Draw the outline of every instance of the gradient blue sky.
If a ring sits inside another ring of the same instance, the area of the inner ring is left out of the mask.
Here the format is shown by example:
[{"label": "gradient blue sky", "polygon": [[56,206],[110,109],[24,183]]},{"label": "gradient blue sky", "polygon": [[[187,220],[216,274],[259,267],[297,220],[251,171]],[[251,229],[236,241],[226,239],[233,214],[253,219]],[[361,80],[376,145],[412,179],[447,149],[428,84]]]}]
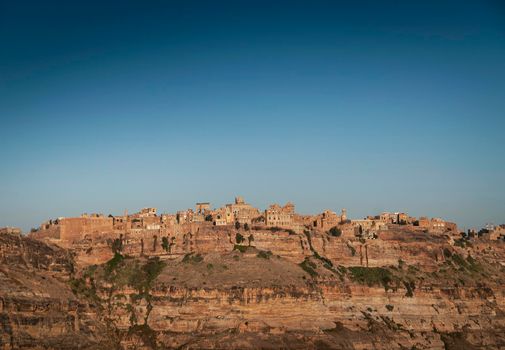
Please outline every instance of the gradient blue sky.
[{"label": "gradient blue sky", "polygon": [[95,212],[118,214],[151,205],[168,212],[193,206],[196,201],[211,201],[214,207],[231,201],[237,193],[262,209],[272,202],[293,201],[302,214],[346,207],[351,217],[357,218],[387,210],[403,210],[413,215],[441,216],[466,227],[505,222],[505,5],[499,1],[188,1],[0,1],[0,226],[19,226],[26,230],[49,218]]}]

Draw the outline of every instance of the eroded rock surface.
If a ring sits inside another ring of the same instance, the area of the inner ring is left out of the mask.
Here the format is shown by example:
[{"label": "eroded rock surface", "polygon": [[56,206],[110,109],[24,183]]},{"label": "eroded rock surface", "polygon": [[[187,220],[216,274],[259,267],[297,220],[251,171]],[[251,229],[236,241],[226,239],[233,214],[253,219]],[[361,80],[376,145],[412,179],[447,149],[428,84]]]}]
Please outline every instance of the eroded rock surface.
[{"label": "eroded rock surface", "polygon": [[237,242],[236,229],[206,229],[175,237],[173,246],[157,247],[148,241],[141,247],[138,241],[126,237],[120,249],[112,253],[110,241],[82,242],[66,250],[25,237],[0,235],[0,343],[2,348],[97,348],[139,349],[164,348],[201,348],[380,349],[499,349],[505,347],[505,297],[505,250],[502,242],[483,241],[454,245],[448,237],[390,230],[382,233],[378,240],[349,240],[316,232],[293,234],[286,232],[257,231],[239,232],[244,239]]}]

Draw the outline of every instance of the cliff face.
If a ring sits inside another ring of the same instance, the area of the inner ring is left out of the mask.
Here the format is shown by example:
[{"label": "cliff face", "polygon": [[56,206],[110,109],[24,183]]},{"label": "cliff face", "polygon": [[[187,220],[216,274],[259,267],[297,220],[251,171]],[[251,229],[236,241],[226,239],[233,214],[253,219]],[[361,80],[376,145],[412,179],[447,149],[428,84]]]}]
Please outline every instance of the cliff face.
[{"label": "cliff face", "polygon": [[[361,241],[355,238],[351,239],[331,236],[326,233],[314,231],[296,234],[281,230],[276,231],[266,230],[237,230],[228,226],[220,227],[209,225],[188,225],[185,229],[165,237],[153,235],[140,237],[129,234],[104,234],[99,239],[83,241],[69,245],[65,242],[55,241],[76,253],[77,262],[83,265],[104,263],[113,257],[111,246],[114,240],[122,240],[122,253],[131,256],[158,256],[164,258],[177,258],[189,253],[199,253],[203,254],[231,252],[236,244],[252,245],[259,249],[271,252],[295,263],[299,263],[316,252],[326,257],[336,264],[347,266],[378,266],[397,265],[400,258],[407,264],[421,264],[426,268],[436,269],[439,262],[444,260],[443,249],[450,246],[448,237],[431,235],[424,233],[393,230],[380,232],[380,239]],[[237,241],[241,236],[243,241]]]},{"label": "cliff face", "polygon": [[131,346],[147,335],[159,346],[177,347],[186,344],[208,348],[255,348],[259,346],[305,348],[374,348],[378,349],[405,348],[450,348],[452,343],[468,348],[475,347],[496,348],[505,345],[504,326],[503,270],[500,266],[462,257],[456,250],[446,250],[446,259],[436,271],[423,271],[417,267],[404,264],[387,268],[345,267],[328,265],[324,257],[307,259],[300,267],[287,260],[250,248],[242,252],[233,252],[229,254],[190,255],[181,261],[156,262],[165,266],[153,278],[157,281],[147,289],[141,286],[125,286],[124,282],[136,268],[134,259],[121,260],[116,266],[119,270],[112,278],[106,272],[95,270],[93,286],[101,300],[107,300],[106,308],[113,310],[114,327],[124,333],[117,340],[125,347]]},{"label": "cliff face", "polygon": [[138,239],[126,237],[116,255],[111,254],[111,241],[83,242],[68,251],[23,237],[0,236],[1,282],[0,287],[1,347],[6,349],[20,347],[79,348],[230,348],[441,349],[504,348],[505,306],[505,250],[502,242],[476,241],[472,244],[451,245],[446,237],[393,231],[383,232],[379,240],[348,240],[316,232],[294,235],[287,232],[250,231],[237,234],[236,230],[207,228],[170,236],[162,246],[162,238],[144,239],[143,249]]},{"label": "cliff face", "polygon": [[4,234],[0,236],[0,348],[5,349],[30,348],[73,348],[77,346],[89,346],[96,342],[95,326],[93,320],[87,314],[87,304],[83,304],[72,292],[69,285],[74,268],[72,257],[68,251],[54,246],[50,246],[32,239],[20,236]]}]

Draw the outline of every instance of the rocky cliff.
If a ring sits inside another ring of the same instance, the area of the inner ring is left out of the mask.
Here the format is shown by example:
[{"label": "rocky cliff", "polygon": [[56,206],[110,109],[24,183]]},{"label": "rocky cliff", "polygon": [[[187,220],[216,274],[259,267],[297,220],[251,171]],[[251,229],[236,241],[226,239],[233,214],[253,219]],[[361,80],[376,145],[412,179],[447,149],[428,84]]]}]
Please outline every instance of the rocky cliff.
[{"label": "rocky cliff", "polygon": [[448,237],[391,230],[382,233],[378,240],[350,240],[315,232],[300,234],[266,231],[241,231],[207,228],[179,235],[142,241],[124,237],[115,245],[108,236],[100,242],[83,242],[67,250],[22,237],[0,236],[1,283],[0,288],[1,348],[116,348],[120,349],[187,348],[399,349],[499,349],[505,347],[504,281],[505,277],[503,242],[477,241],[455,243]]}]

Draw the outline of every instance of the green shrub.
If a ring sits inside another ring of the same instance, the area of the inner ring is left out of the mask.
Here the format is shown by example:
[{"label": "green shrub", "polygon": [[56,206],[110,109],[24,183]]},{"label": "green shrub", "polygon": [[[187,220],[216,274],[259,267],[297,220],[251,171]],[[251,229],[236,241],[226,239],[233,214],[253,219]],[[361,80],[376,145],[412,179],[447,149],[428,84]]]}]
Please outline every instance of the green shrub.
[{"label": "green shrub", "polygon": [[235,244],[233,250],[237,250],[241,252],[242,253],[244,253],[247,249],[248,247],[247,246],[243,246],[239,245],[236,244],[236,246]]},{"label": "green shrub", "polygon": [[122,240],[123,239],[119,238],[114,239],[114,240],[112,244],[111,249],[114,254],[119,253],[122,251],[123,245]]},{"label": "green shrub", "polygon": [[198,263],[202,261],[203,261],[203,257],[199,254],[194,255],[193,253],[187,253],[182,260],[183,263]]},{"label": "green shrub", "polygon": [[309,260],[309,258],[305,258],[303,262],[299,264],[300,267],[310,275],[313,277],[319,276],[316,270],[317,266],[317,265]]},{"label": "green shrub", "polygon": [[392,310],[393,312],[394,306],[392,305],[389,304],[385,305],[386,309],[391,312]]},{"label": "green shrub", "polygon": [[464,268],[467,268],[468,266],[468,264],[466,260],[458,254],[456,253],[452,255],[452,259],[454,263]]},{"label": "green shrub", "polygon": [[145,275],[145,281],[151,288],[151,286],[154,281],[162,271],[166,265],[166,263],[162,261],[157,257],[156,257],[149,259],[146,264],[142,267],[142,269]]},{"label": "green shrub", "polygon": [[466,244],[465,245],[465,240],[463,238],[459,238],[461,239],[458,239],[454,241],[454,245],[459,247],[464,248]]},{"label": "green shrub", "polygon": [[347,268],[351,274],[351,278],[358,283],[365,284],[369,286],[376,285],[383,285],[386,291],[391,287],[389,285],[393,278],[392,274],[386,269],[379,267],[367,267],[356,266]]},{"label": "green shrub", "polygon": [[114,255],[114,257],[107,262],[105,267],[105,271],[108,276],[112,271],[116,269],[116,268],[124,259],[124,258],[120,253],[116,252]]},{"label": "green shrub", "polygon": [[339,265],[338,264],[337,269],[341,274],[345,274],[347,272],[347,268],[345,266]]},{"label": "green shrub", "polygon": [[168,252],[170,246],[169,242],[168,237],[162,237],[162,243],[161,245],[163,249],[167,252]]},{"label": "green shrub", "polygon": [[142,339],[144,345],[152,349],[157,349],[157,341],[156,343],[157,334],[150,326],[146,324],[142,324],[140,325],[136,324],[136,325],[131,326],[128,331],[128,335],[130,336],[135,335]]},{"label": "green shrub", "polygon": [[333,267],[333,264],[330,259],[327,258],[318,254],[319,253],[314,250],[313,252],[316,259],[320,260],[325,264],[331,267]]},{"label": "green shrub", "polygon": [[398,267],[401,269],[403,269],[404,265],[405,267],[405,263],[402,259],[398,259]]},{"label": "green shrub", "polygon": [[403,281],[403,283],[407,291],[405,295],[405,296],[409,297],[413,297],[413,292],[415,289],[415,283],[412,281]]},{"label": "green shrub", "polygon": [[236,235],[235,240],[236,238],[236,243],[240,244],[245,241],[244,237],[239,233],[237,231]]},{"label": "green shrub", "polygon": [[336,237],[340,237],[342,235],[342,231],[337,227],[335,227],[337,226],[333,227],[329,230],[329,234],[332,236]]},{"label": "green shrub", "polygon": [[272,257],[272,252],[270,251],[266,251],[260,250],[257,255],[257,257],[265,259],[270,259],[271,255]]}]

